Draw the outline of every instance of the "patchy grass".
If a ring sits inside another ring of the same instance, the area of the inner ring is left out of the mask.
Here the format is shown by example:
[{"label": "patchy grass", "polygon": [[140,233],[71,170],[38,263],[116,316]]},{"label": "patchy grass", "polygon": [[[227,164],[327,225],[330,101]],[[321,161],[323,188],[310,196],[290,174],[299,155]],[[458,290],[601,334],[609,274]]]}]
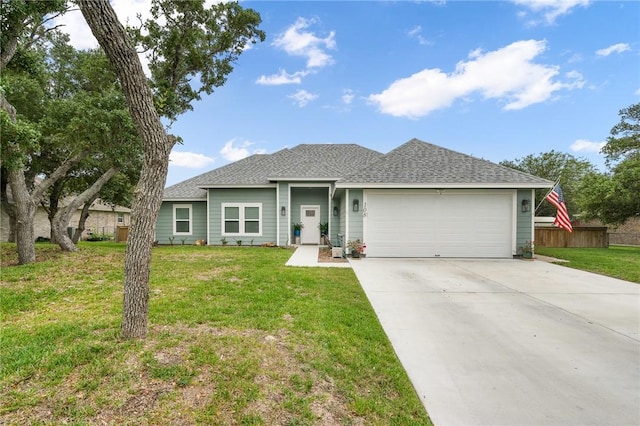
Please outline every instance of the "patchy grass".
[{"label": "patchy grass", "polygon": [[291,251],[275,248],[173,246],[154,248],[150,288],[150,331],[145,341],[120,341],[118,335],[121,312],[124,246],[111,243],[84,243],[77,253],[67,254],[48,244],[37,245],[39,263],[17,267],[14,245],[0,244],[1,270],[0,298],[2,317],[0,388],[0,424],[96,424],[353,425],[386,424],[409,425],[430,423],[351,269],[284,267]]},{"label": "patchy grass", "polygon": [[624,246],[612,246],[608,248],[548,248],[536,247],[536,253],[570,261],[567,263],[558,263],[566,266],[613,277],[633,282],[640,283],[640,247]]}]

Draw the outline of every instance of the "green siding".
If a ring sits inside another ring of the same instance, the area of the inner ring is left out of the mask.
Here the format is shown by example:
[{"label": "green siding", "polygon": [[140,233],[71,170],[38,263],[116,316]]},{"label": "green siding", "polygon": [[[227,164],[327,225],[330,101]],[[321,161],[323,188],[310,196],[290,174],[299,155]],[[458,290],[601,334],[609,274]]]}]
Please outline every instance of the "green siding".
[{"label": "green siding", "polygon": [[[297,223],[301,221],[301,206],[306,205],[320,205],[320,223],[328,222],[328,207],[329,187],[291,187],[291,208],[290,217],[292,223]],[[289,223],[289,233],[292,243],[293,241],[293,232]]]},{"label": "green siding", "polygon": [[[347,206],[346,197],[346,192],[343,191],[340,195],[338,201],[340,213],[339,214],[339,221],[337,229],[337,233],[341,235],[345,236],[346,232],[346,210]],[[343,245],[347,241],[341,241],[335,234],[334,239],[336,240],[332,240],[333,244],[338,246]]]},{"label": "green siding", "polygon": [[[358,189],[351,189],[349,192],[349,198],[344,208],[347,209],[349,223],[348,228],[348,233],[345,243],[357,239],[363,240],[363,211],[364,207],[363,198],[363,191]],[[353,202],[356,198],[359,202],[359,212],[353,212]]]},{"label": "green siding", "polygon": [[279,199],[280,207],[284,206],[286,210],[285,216],[278,215],[278,220],[280,224],[279,244],[282,246],[286,246],[290,245],[290,238],[289,234],[290,230],[290,223],[289,218],[291,213],[290,208],[288,201],[288,193],[289,187],[287,182],[278,182],[279,192]]},{"label": "green siding", "polygon": [[[173,244],[178,245],[182,244],[184,239],[184,244],[194,244],[196,240],[202,239],[207,240],[206,206],[206,202],[195,202],[186,201],[182,202],[163,202],[160,209],[155,229],[155,239],[159,244],[166,245],[171,243],[169,238],[174,237]],[[191,205],[193,217],[191,222],[192,230],[192,235],[173,235],[173,209],[174,205]]]},{"label": "green siding", "polygon": [[[516,246],[517,254],[519,254],[519,248],[525,245],[527,241],[531,241],[533,239],[532,234],[532,218],[534,214],[535,206],[535,200],[532,190],[521,189],[517,191],[517,195],[516,214],[517,218],[516,227]],[[521,212],[522,199],[526,199],[530,200],[530,212]]]},{"label": "green siding", "polygon": [[338,245],[338,239],[337,234],[341,233],[341,227],[343,222],[341,219],[341,215],[335,216],[333,214],[333,210],[336,206],[340,211],[341,202],[340,198],[333,198],[328,214],[329,214],[331,219],[330,223],[329,234],[330,240],[333,245]]},{"label": "green siding", "polygon": [[249,245],[253,239],[253,245],[258,245],[269,242],[276,242],[276,222],[278,213],[276,210],[276,188],[268,188],[209,189],[209,218],[210,222],[209,231],[209,244],[214,245],[220,245],[222,237],[221,228],[222,213],[221,208],[221,203],[262,203],[262,236],[251,236],[225,237],[230,245],[236,244],[236,240],[241,240],[243,245]]}]

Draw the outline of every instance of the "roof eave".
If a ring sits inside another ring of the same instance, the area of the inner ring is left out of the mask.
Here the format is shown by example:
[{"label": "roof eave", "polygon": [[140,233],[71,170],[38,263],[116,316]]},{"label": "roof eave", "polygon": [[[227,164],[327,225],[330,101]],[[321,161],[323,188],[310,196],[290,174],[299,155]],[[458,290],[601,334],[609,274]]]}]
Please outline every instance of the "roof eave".
[{"label": "roof eave", "polygon": [[273,183],[268,184],[218,184],[206,185],[198,186],[198,188],[205,189],[222,189],[226,188],[230,189],[251,188],[276,188],[277,184]]},{"label": "roof eave", "polygon": [[292,181],[298,182],[302,181],[317,182],[333,182],[337,181],[342,178],[336,177],[320,177],[316,178],[300,177],[268,177],[268,181]]},{"label": "roof eave", "polygon": [[367,188],[376,189],[380,188],[391,189],[412,188],[421,189],[441,189],[445,188],[458,189],[509,189],[541,189],[553,187],[553,182],[547,183],[416,183],[412,184],[404,183],[344,183],[336,182],[336,188]]},{"label": "roof eave", "polygon": [[187,201],[191,202],[200,201],[206,201],[206,197],[202,198],[188,197],[165,197],[167,198],[162,198],[162,201],[175,202],[183,202]]}]

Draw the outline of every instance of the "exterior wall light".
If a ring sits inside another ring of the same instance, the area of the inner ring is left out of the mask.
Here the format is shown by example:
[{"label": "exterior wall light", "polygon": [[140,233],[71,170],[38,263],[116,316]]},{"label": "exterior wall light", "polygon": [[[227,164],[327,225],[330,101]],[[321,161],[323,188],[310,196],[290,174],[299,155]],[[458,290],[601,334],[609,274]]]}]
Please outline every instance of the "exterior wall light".
[{"label": "exterior wall light", "polygon": [[353,202],[353,210],[354,212],[358,212],[359,210],[359,201],[358,199],[354,199]]},{"label": "exterior wall light", "polygon": [[286,207],[284,206],[282,206],[280,210],[281,217],[282,216],[286,216]]},{"label": "exterior wall light", "polygon": [[523,213],[530,212],[530,200],[528,199],[523,199],[521,203],[521,210]]},{"label": "exterior wall light", "polygon": [[336,206],[334,206],[333,209],[333,215],[334,217],[338,217],[339,215],[339,208]]}]

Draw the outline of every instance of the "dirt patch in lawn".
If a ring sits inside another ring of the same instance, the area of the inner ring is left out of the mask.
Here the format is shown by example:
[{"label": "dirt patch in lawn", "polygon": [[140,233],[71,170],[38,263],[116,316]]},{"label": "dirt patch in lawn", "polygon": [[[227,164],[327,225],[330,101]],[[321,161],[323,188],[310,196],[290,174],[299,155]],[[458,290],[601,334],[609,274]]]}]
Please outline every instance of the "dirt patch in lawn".
[{"label": "dirt patch in lawn", "polygon": [[[318,372],[305,362],[304,353],[311,350],[289,340],[290,332],[284,329],[272,334],[261,330],[241,330],[217,328],[206,325],[167,325],[152,327],[146,340],[121,352],[114,353],[101,363],[99,368],[92,364],[77,366],[59,383],[48,382],[45,377],[32,377],[0,392],[0,399],[4,399],[0,412],[0,424],[153,424],[158,425],[189,424],[311,424],[324,425],[363,424],[362,420],[350,410],[345,398],[335,386],[332,378]],[[19,394],[30,401],[25,404],[22,398],[16,399]],[[11,408],[12,403],[22,406]]]},{"label": "dirt patch in lawn", "polygon": [[318,262],[325,263],[348,263],[347,259],[341,257],[339,258],[333,258],[332,256],[332,252],[331,248],[326,247],[322,247],[319,249],[318,256]]}]

